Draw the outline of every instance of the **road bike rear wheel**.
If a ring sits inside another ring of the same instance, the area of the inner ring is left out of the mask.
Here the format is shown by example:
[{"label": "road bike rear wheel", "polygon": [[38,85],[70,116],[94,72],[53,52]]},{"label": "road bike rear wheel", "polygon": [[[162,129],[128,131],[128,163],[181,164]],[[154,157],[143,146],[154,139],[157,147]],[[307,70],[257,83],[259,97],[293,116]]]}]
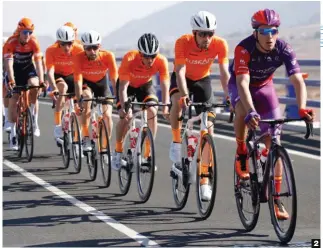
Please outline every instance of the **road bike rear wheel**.
[{"label": "road bike rear wheel", "polygon": [[33,121],[33,117],[29,108],[27,108],[25,112],[24,111],[25,115],[24,117],[25,119],[24,124],[25,122],[25,140],[24,138],[25,144],[25,148],[26,156],[29,163],[31,161],[33,157],[34,147],[34,132]]},{"label": "road bike rear wheel", "polygon": [[172,178],[172,188],[173,196],[176,206],[176,210],[180,210],[184,208],[187,202],[189,194],[190,189],[189,176],[189,171],[190,163],[191,163],[188,159],[188,154],[187,150],[188,144],[187,136],[185,133],[182,139],[182,145],[181,143],[182,148],[181,153],[182,157],[181,162],[180,164],[173,164],[172,166],[181,171],[181,177],[176,174],[172,169],[170,173]]},{"label": "road bike rear wheel", "polygon": [[[250,176],[249,180],[241,180],[236,173],[235,164],[234,167],[234,187],[236,204],[240,220],[247,232],[248,231],[252,231],[257,224],[258,219],[260,210],[260,206],[259,187],[256,170],[256,156],[255,152],[250,154],[249,161],[249,172]],[[248,150],[251,151],[251,146],[250,148],[248,144]]]},{"label": "road bike rear wheel", "polygon": [[154,181],[155,171],[155,153],[153,136],[149,127],[142,128],[141,139],[141,151],[137,157],[137,185],[138,193],[142,203],[147,202],[150,197],[152,190]]},{"label": "road bike rear wheel", "polygon": [[[269,207],[271,216],[271,220],[275,231],[281,243],[285,244],[289,242],[292,238],[294,234],[296,226],[297,216],[297,195],[296,184],[293,169],[292,163],[288,154],[286,150],[282,146],[277,146],[273,151],[271,156],[268,162],[272,163],[271,164],[270,170],[270,178],[268,186],[269,196]],[[289,215],[289,219],[278,219],[275,212],[275,202],[281,202]],[[276,166],[278,166],[278,162],[280,159],[282,166],[282,176],[277,175],[275,171]],[[280,180],[280,186],[275,186]]]},{"label": "road bike rear wheel", "polygon": [[[197,160],[196,183],[196,190],[197,204],[200,216],[203,220],[208,218],[211,214],[213,210],[214,205],[216,196],[217,184],[217,171],[216,150],[215,145],[212,137],[209,133],[205,133],[202,137],[200,145],[200,151],[195,152],[199,152]],[[204,181],[206,178],[207,184],[210,188],[212,192],[210,200],[203,200],[202,197],[201,181]],[[202,164],[208,164],[207,171],[203,171]],[[204,162],[203,157],[208,157]],[[202,156],[205,155],[207,156]]]},{"label": "road bike rear wheel", "polygon": [[109,136],[107,128],[105,123],[103,119],[99,122],[99,148],[100,162],[102,174],[104,185],[104,187],[108,187],[110,186],[111,178],[111,158],[109,140]]},{"label": "road bike rear wheel", "polygon": [[[24,115],[26,114],[22,113],[21,112],[17,119],[16,126],[16,132],[17,138],[16,136],[16,141],[18,145],[18,157],[21,158],[25,142],[25,137],[24,122],[25,120]],[[9,139],[9,145],[10,143],[10,137]]]}]

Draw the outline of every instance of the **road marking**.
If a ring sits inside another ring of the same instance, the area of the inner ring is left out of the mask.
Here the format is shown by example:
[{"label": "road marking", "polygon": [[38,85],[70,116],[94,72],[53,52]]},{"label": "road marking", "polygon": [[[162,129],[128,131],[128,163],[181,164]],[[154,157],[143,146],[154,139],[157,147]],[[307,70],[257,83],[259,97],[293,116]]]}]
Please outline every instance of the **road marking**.
[{"label": "road marking", "polygon": [[[308,158],[316,160],[321,160],[320,156],[310,154],[293,150],[289,149],[285,149],[287,150],[289,154],[297,155],[299,156]],[[217,138],[226,140],[233,141],[235,142],[236,140],[235,138],[226,136],[224,135],[216,134],[212,135]],[[160,123],[158,123],[158,125],[166,128],[171,128],[171,126],[166,124]],[[52,103],[39,101],[41,104],[48,105],[52,106]],[[112,116],[116,117],[120,117],[118,115],[114,114],[112,114]],[[195,129],[194,132],[197,132]]]},{"label": "road marking", "polygon": [[137,242],[143,246],[153,246],[157,247],[158,245],[157,243],[151,240],[135,231],[120,223],[111,217],[106,215],[102,212],[90,206],[83,202],[78,200],[74,197],[68,194],[40,178],[29,172],[28,172],[17,165],[7,160],[3,160],[3,164],[19,173],[43,187],[49,191],[68,201],[77,207],[94,216],[116,230],[126,235]]}]

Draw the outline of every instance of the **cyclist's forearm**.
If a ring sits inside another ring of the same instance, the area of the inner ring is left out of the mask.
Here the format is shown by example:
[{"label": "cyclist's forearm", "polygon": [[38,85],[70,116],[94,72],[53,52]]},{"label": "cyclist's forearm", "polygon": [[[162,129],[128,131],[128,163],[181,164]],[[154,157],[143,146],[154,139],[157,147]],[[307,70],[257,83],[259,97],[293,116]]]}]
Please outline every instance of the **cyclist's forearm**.
[{"label": "cyclist's forearm", "polygon": [[290,75],[290,80],[292,83],[295,89],[296,96],[297,102],[299,109],[305,109],[306,107],[307,95],[307,91],[306,86],[301,74],[299,73],[300,74],[295,74],[291,76]]},{"label": "cyclist's forearm", "polygon": [[6,59],[5,62],[5,68],[8,74],[9,82],[11,82],[15,81],[14,74],[13,65],[13,61],[14,63],[13,59]]},{"label": "cyclist's forearm", "polygon": [[54,76],[54,68],[50,68],[48,71],[48,75],[47,73],[49,83],[51,88],[54,89],[56,89],[57,88]]},{"label": "cyclist's forearm", "polygon": [[181,65],[176,67],[176,77],[178,89],[181,95],[181,96],[188,95],[188,92],[186,80],[185,76],[186,72],[186,67],[185,65]]},{"label": "cyclist's forearm", "polygon": [[228,64],[221,64],[220,66],[219,64],[220,74],[220,79],[224,94],[226,95],[224,96],[228,96],[228,83],[230,76],[228,69]]},{"label": "cyclist's forearm", "polygon": [[79,100],[80,100],[82,93],[82,81],[79,81],[75,82],[75,91],[76,99]]},{"label": "cyclist's forearm", "polygon": [[124,108],[124,104],[128,99],[127,95],[127,91],[129,83],[128,81],[120,81],[119,88],[119,93],[118,91],[120,102],[121,107]]},{"label": "cyclist's forearm", "polygon": [[116,88],[116,80],[112,79],[110,80],[111,82],[112,87],[113,89],[113,93],[115,97],[117,95]]},{"label": "cyclist's forearm", "polygon": [[36,67],[36,71],[39,78],[40,83],[41,82],[44,82],[44,72],[42,64],[42,60],[41,59],[37,59],[39,60],[35,61]]},{"label": "cyclist's forearm", "polygon": [[248,112],[252,110],[255,110],[255,107],[254,107],[251,95],[249,88],[249,79],[247,78],[243,78],[240,80],[237,79],[237,83],[238,93],[240,97],[240,99],[246,111]]},{"label": "cyclist's forearm", "polygon": [[161,83],[162,97],[162,101],[163,103],[167,103],[171,102],[169,100],[169,89],[170,85],[169,81],[164,81],[162,82]]}]

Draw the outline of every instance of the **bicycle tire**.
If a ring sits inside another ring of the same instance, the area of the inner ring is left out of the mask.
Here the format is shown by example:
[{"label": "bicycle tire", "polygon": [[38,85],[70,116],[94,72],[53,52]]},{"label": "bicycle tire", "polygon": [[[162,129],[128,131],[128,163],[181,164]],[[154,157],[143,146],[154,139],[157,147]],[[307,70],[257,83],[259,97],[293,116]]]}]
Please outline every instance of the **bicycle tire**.
[{"label": "bicycle tire", "polygon": [[[24,143],[25,136],[23,131],[24,125],[24,115],[23,113],[19,113],[21,114],[17,117],[16,128],[16,134],[17,136],[16,141],[18,145],[18,157],[21,158],[25,142]],[[10,137],[9,139],[9,145],[10,143]]]},{"label": "bicycle tire", "polygon": [[97,157],[97,153],[98,151],[94,148],[96,147],[94,143],[96,141],[92,140],[91,139],[92,150],[86,153],[87,159],[88,173],[89,171],[90,180],[88,181],[93,181],[96,179],[97,175],[98,161]]},{"label": "bicycle tire", "polygon": [[[34,133],[33,118],[31,112],[29,108],[27,108],[25,112],[25,115],[26,121],[24,122],[26,126],[24,127],[25,129],[25,138],[24,136],[25,148],[26,157],[29,163],[31,161],[33,157],[34,149]],[[30,150],[28,147],[28,140],[30,140]]]},{"label": "bicycle tire", "polygon": [[[240,220],[246,231],[251,232],[256,226],[258,221],[260,210],[260,196],[258,180],[256,170],[256,156],[255,152],[251,152],[249,159],[249,166],[250,178],[248,181],[250,190],[245,188],[243,189],[247,191],[249,190],[251,194],[251,199],[253,211],[252,213],[252,217],[250,220],[245,216],[243,208],[243,198],[241,192],[241,185],[243,188],[243,184],[247,184],[247,180],[243,181],[240,181],[236,173],[235,164],[236,161],[234,161],[234,187],[236,204]],[[247,144],[249,152],[252,149],[249,144]]]},{"label": "bicycle tire", "polygon": [[[124,139],[123,147],[123,151],[122,158],[126,160],[127,161],[127,165],[124,167],[125,166],[121,166],[120,170],[118,172],[118,176],[119,188],[122,196],[126,195],[129,191],[132,179],[132,167],[134,166],[130,146],[130,131],[128,131]],[[122,174],[124,171],[127,178],[126,183],[123,183],[122,178],[123,180]]]},{"label": "bicycle tire", "polygon": [[[200,168],[200,162],[198,162],[196,173],[196,195],[198,210],[200,215],[203,220],[207,219],[211,214],[213,210],[216,196],[217,186],[217,169],[216,150],[213,138],[209,133],[207,133],[202,136],[200,146],[200,151],[198,151],[201,157],[203,153],[203,147],[204,149],[206,143],[208,143],[211,149],[211,151],[213,159],[213,166],[209,166],[208,168],[208,172],[209,176],[211,173],[211,179],[213,182],[211,188],[212,192],[210,201],[209,202],[208,207],[204,210],[203,206],[203,202],[201,197],[200,182],[201,177],[199,172]],[[210,176],[209,179],[210,181]]]},{"label": "bicycle tire", "polygon": [[[282,146],[277,146],[273,151],[271,156],[268,158],[271,163],[272,167],[270,167],[271,171],[270,174],[270,178],[268,186],[269,198],[269,203],[268,201],[270,211],[271,219],[275,232],[282,244],[287,244],[292,238],[294,234],[296,226],[297,216],[297,196],[296,183],[292,163],[290,158],[286,150]],[[283,160],[282,166],[284,167],[282,171],[284,172],[288,171],[289,179],[288,183],[291,190],[292,200],[292,211],[289,211],[290,214],[291,212],[289,226],[285,233],[279,225],[279,221],[277,220],[274,208],[274,198],[273,194],[275,193],[274,178],[274,174],[273,176],[275,163],[279,157]]]},{"label": "bicycle tire", "polygon": [[69,167],[70,159],[70,152],[69,145],[68,132],[67,134],[64,130],[63,135],[63,144],[60,148],[61,150],[61,154],[63,162],[63,168],[67,169]]},{"label": "bicycle tire", "polygon": [[[187,134],[185,133],[182,138],[182,144],[181,142],[182,148],[182,158],[181,165],[182,177],[180,180],[178,177],[173,171],[171,171],[172,183],[172,187],[173,197],[175,202],[176,208],[176,210],[180,210],[184,208],[187,202],[190,190],[189,175],[189,169],[190,163],[188,160],[187,148],[188,144],[187,138]],[[179,185],[179,181],[181,182],[180,185],[184,190],[182,199],[179,198],[178,193],[179,193],[178,189]]]},{"label": "bicycle tire", "polygon": [[[139,197],[140,197],[141,203],[144,203],[148,201],[150,197],[153,188],[155,172],[155,156],[154,141],[152,133],[149,127],[146,127],[142,129],[141,142],[141,150],[140,154],[137,155],[137,164],[136,168],[137,172],[137,189]],[[148,165],[144,167],[142,163],[139,162],[142,161],[141,156],[143,154],[145,142],[145,138],[148,138],[150,146],[150,152],[151,156],[150,157],[150,162],[148,158],[146,165]],[[146,173],[148,168],[144,168],[148,167],[149,172],[147,173],[151,175],[149,182],[146,193],[143,191],[143,187],[141,177],[140,179],[141,172]]]},{"label": "bicycle tire", "polygon": [[[81,141],[80,128],[77,117],[75,113],[71,113],[70,118],[70,125],[69,123],[70,132],[69,134],[71,138],[70,139],[72,142],[72,147],[71,145],[72,150],[72,154],[73,158],[74,166],[76,173],[80,173],[82,166],[82,147]],[[74,137],[75,133],[77,137]]]},{"label": "bicycle tire", "polygon": [[[99,121],[99,147],[100,161],[102,176],[104,184],[104,187],[109,187],[111,182],[111,156],[110,151],[109,136],[107,128],[105,123],[103,119]],[[103,132],[105,133],[106,145],[105,151],[102,151]],[[104,162],[104,156],[105,154],[108,158],[108,163],[107,166]],[[107,169],[107,172],[105,173],[104,167],[108,168]]]}]

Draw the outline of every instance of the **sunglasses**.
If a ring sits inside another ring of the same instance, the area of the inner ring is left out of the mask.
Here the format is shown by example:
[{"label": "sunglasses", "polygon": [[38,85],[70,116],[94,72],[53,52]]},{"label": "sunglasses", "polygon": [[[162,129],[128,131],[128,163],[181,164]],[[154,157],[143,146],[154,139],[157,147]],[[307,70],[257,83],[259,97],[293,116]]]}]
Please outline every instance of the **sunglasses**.
[{"label": "sunglasses", "polygon": [[212,37],[214,34],[214,32],[204,31],[200,31],[202,32],[197,32],[198,36],[202,38],[208,37]]},{"label": "sunglasses", "polygon": [[70,46],[74,43],[72,42],[60,42],[60,45],[63,46]]},{"label": "sunglasses", "polygon": [[25,35],[29,34],[30,35],[34,32],[29,30],[24,30],[21,32]]},{"label": "sunglasses", "polygon": [[266,28],[260,28],[256,30],[262,35],[267,35],[271,34],[272,35],[276,35],[278,33],[278,29]]},{"label": "sunglasses", "polygon": [[156,58],[157,54],[151,55],[142,54],[143,57],[147,59],[151,58],[152,59]]},{"label": "sunglasses", "polygon": [[94,50],[95,51],[99,49],[99,46],[97,45],[93,45],[91,46],[84,46],[84,49],[88,51]]}]

